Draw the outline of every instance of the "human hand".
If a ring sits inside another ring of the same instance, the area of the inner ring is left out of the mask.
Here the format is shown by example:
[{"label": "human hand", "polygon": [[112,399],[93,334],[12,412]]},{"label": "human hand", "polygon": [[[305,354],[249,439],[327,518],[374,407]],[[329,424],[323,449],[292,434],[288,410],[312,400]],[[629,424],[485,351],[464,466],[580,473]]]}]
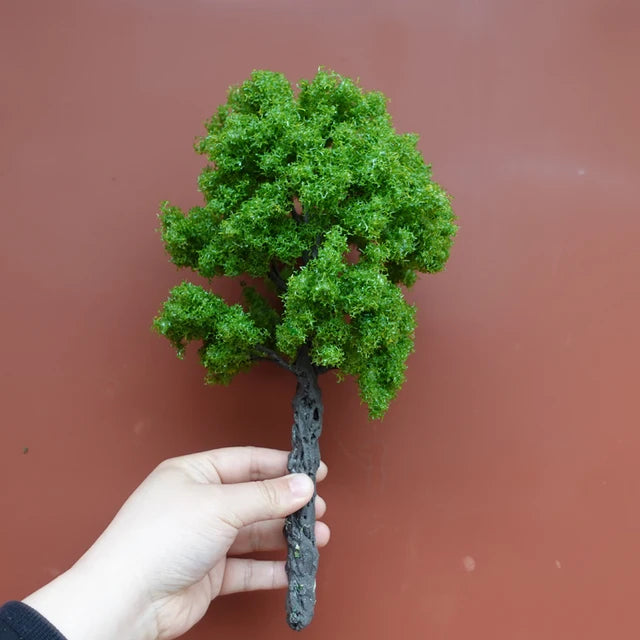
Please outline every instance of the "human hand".
[{"label": "human hand", "polygon": [[[69,640],[104,640],[116,638],[123,640],[169,640],[183,634],[202,618],[212,600],[219,595],[250,590],[280,588],[288,585],[283,562],[232,557],[257,551],[274,550],[284,546],[283,518],[306,504],[313,497],[313,484],[307,476],[299,474],[286,476],[287,453],[268,449],[241,447],[215,450],[171,459],[160,464],[129,498],[100,538],[70,570],[23,601],[49,619]],[[328,543],[330,533],[325,523],[318,522],[315,529],[318,547]],[[316,500],[317,517],[323,516],[326,506],[319,496]],[[322,464],[317,475],[318,480],[324,479],[328,469]]]}]

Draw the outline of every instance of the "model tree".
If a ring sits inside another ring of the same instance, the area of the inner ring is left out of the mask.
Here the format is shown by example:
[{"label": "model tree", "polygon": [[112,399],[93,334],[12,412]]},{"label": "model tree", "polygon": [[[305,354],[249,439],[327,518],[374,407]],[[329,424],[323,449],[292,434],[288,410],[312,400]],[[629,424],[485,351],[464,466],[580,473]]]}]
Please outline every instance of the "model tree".
[{"label": "model tree", "polygon": [[[161,212],[162,237],[173,264],[189,268],[208,279],[219,276],[263,279],[270,291],[242,283],[245,304],[230,305],[209,290],[187,281],[172,289],[153,326],[171,341],[181,358],[188,342],[197,340],[208,383],[225,384],[260,361],[272,361],[293,374],[297,382],[293,405],[294,419],[289,471],[307,473],[314,481],[320,459],[319,442],[324,408],[317,378],[332,369],[339,377],[354,376],[371,418],[381,418],[404,381],[406,359],[412,350],[416,310],[405,301],[401,286],[412,286],[418,272],[438,272],[445,264],[456,228],[447,193],[431,180],[431,172],[416,147],[418,136],[396,134],[381,92],[364,92],[355,82],[330,71],[320,70],[313,81],[301,81],[295,91],[282,74],[258,70],[242,85],[229,89],[228,100],[206,124],[207,134],[197,141],[196,150],[211,161],[198,178],[205,205],[192,207],[187,213],[165,202]],[[296,630],[306,627],[313,616],[317,564],[314,501],[286,520],[289,625]]]}]

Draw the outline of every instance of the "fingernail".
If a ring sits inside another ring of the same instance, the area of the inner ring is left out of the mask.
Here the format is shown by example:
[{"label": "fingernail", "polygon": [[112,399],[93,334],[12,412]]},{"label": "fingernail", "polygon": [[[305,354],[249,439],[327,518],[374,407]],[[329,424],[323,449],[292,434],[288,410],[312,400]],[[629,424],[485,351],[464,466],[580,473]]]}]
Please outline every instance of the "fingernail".
[{"label": "fingernail", "polygon": [[292,494],[296,498],[309,496],[313,489],[313,484],[311,478],[304,474],[294,474],[288,477],[289,487]]}]

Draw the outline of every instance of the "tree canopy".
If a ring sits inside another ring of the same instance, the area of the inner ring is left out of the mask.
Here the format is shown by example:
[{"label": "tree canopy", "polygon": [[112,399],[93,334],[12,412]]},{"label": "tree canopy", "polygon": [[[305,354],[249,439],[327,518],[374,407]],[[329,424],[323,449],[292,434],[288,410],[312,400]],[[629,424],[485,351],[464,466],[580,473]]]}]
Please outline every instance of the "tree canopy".
[{"label": "tree canopy", "polygon": [[172,342],[181,356],[188,341],[201,341],[200,357],[210,383],[226,383],[261,359],[274,359],[283,364],[292,363],[305,344],[320,371],[335,369],[339,375],[354,375],[371,417],[381,417],[403,383],[407,357],[412,350],[416,310],[405,301],[401,285],[412,286],[418,272],[437,272],[444,267],[457,228],[447,193],[431,179],[431,171],[417,148],[417,135],[395,133],[383,93],[363,91],[354,81],[323,69],[312,81],[302,80],[294,91],[283,74],[256,70],[246,82],[229,90],[228,99],[206,124],[207,133],[196,142],[195,149],[210,160],[197,181],[205,203],[185,212],[165,201],[160,213],[162,237],[172,262],[208,278],[245,275],[266,280],[277,293],[280,303],[275,305],[253,287],[244,287],[244,305],[229,305],[219,296],[189,281],[174,287],[153,325]]}]

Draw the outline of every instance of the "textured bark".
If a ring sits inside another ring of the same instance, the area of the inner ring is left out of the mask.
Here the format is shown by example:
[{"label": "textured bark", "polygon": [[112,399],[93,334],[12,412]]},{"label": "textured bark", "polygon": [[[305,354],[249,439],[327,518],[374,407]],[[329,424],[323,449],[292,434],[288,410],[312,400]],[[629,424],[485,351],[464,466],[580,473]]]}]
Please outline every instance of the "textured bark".
[{"label": "textured bark", "polygon": [[[315,531],[315,489],[314,498],[301,509],[286,519],[284,530],[288,548],[286,567],[289,582],[287,600],[287,620],[290,627],[295,630],[301,630],[311,622],[314,613],[316,576],[319,554],[316,546]],[[300,351],[293,367],[297,378],[297,387],[293,402],[294,422],[292,430],[292,449],[289,456],[288,471],[305,473],[311,477],[315,486],[317,472],[320,462],[319,438],[321,433],[323,408],[320,388],[318,384],[318,372],[311,362],[306,345]]]}]

